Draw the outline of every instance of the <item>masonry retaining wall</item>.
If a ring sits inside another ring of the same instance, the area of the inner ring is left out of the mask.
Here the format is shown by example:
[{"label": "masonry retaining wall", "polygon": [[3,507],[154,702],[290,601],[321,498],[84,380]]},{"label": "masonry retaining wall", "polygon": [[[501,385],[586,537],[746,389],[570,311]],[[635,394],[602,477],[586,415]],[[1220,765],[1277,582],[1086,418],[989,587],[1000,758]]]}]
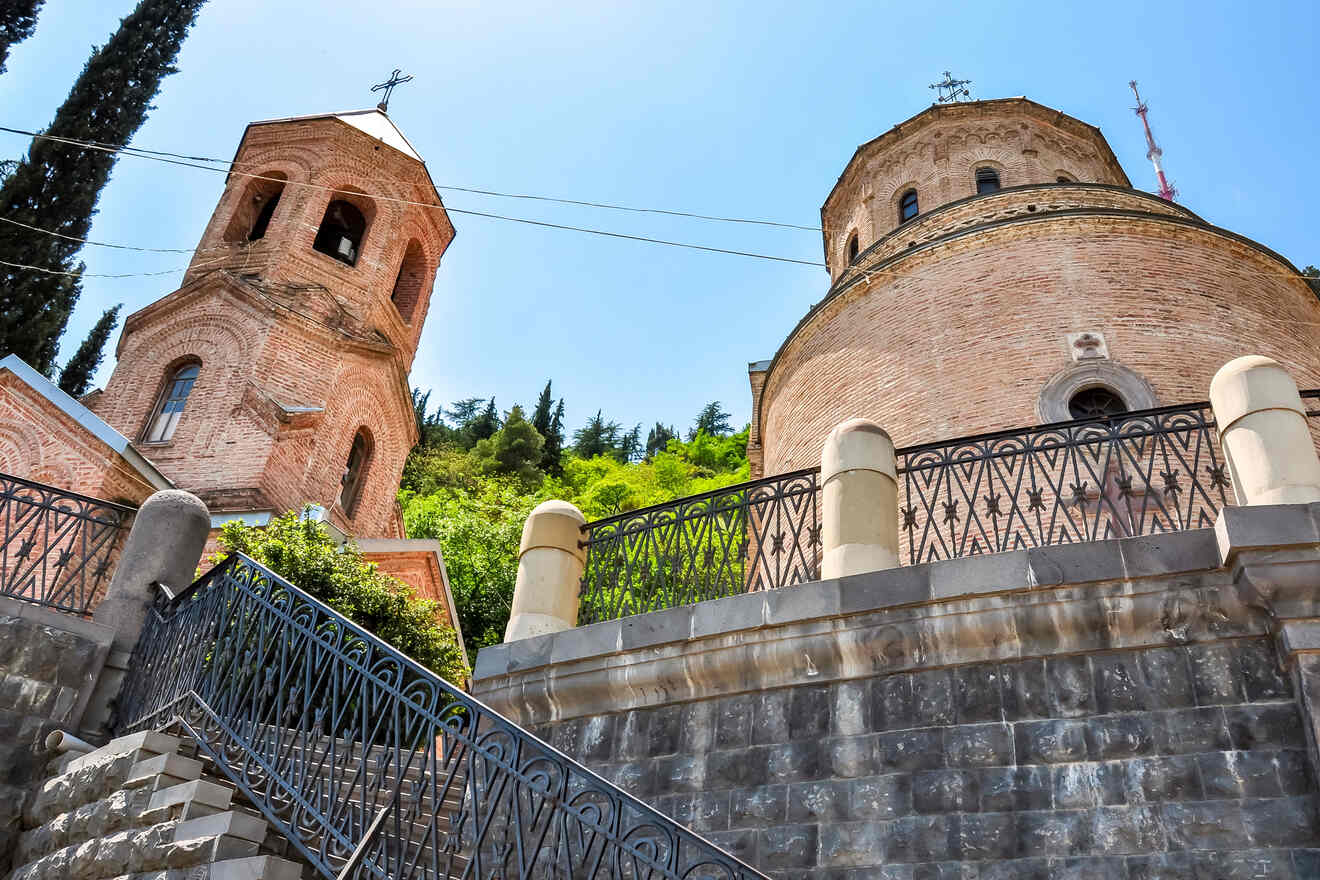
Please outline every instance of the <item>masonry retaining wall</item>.
[{"label": "masonry retaining wall", "polygon": [[1210,530],[948,561],[729,599],[596,625],[483,650],[474,673],[476,694],[588,766],[774,877],[807,879],[1026,877],[1148,878],[1320,876],[1320,829],[1305,715],[1273,640],[1270,613],[1247,603]]}]

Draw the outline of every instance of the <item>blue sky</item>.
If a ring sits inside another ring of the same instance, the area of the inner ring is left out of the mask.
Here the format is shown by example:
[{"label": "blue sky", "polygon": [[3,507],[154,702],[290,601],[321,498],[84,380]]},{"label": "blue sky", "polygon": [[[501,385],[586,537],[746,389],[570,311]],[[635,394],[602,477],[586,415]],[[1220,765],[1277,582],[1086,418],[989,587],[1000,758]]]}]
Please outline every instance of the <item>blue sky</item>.
[{"label": "blue sky", "polygon": [[[1320,263],[1320,179],[1313,156],[1320,128],[1320,13],[1315,2],[907,3],[623,3],[215,0],[205,8],[135,145],[228,158],[249,120],[372,106],[371,85],[399,66],[417,78],[396,92],[390,113],[423,155],[437,183],[815,225],[822,202],[856,146],[927,106],[943,70],[972,79],[975,97],[1028,96],[1100,127],[1137,187],[1155,187],[1127,82],[1138,79],[1181,202],[1214,223],[1264,243],[1298,264]],[[687,426],[705,401],[721,399],[740,425],[750,417],[746,363],[770,356],[828,283],[823,269],[689,251],[454,215],[458,235],[441,266],[412,380],[439,400],[494,394],[500,406],[533,402],[546,378],[553,378],[574,428],[598,408],[625,425],[663,421]],[[94,45],[105,41],[132,0],[48,0],[34,36],[15,50],[0,83],[0,125],[32,129],[46,125]],[[126,157],[103,194],[91,238],[152,247],[194,247],[222,189],[223,177]],[[446,193],[448,205],[811,260],[820,258],[820,233],[616,213]],[[175,289],[182,272],[155,277],[87,280],[62,353],[67,357],[105,306],[122,301],[128,313]],[[86,248],[88,273],[148,272],[183,267],[185,256]],[[3,134],[0,155],[16,156],[26,147],[21,139]]]}]

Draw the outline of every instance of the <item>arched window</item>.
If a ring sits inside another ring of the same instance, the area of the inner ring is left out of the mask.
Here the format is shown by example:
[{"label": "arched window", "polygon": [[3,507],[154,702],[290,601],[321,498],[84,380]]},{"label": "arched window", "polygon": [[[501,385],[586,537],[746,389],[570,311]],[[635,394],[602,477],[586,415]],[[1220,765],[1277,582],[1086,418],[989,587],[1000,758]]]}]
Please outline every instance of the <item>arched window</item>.
[{"label": "arched window", "polygon": [[351,266],[355,265],[366,229],[366,219],[359,208],[350,202],[342,199],[334,199],[328,205],[313,244],[314,249]]},{"label": "arched window", "polygon": [[858,234],[854,232],[849,238],[846,247],[846,259],[849,264],[853,263],[857,258],[859,251]]},{"label": "arched window", "polygon": [[904,193],[901,198],[899,204],[899,217],[900,223],[904,223],[918,215],[918,198],[916,190],[912,189]]},{"label": "arched window", "polygon": [[1119,415],[1128,411],[1128,407],[1117,393],[1104,386],[1092,386],[1076,392],[1068,402],[1068,409],[1074,419],[1086,419]]},{"label": "arched window", "polygon": [[1059,173],[1056,177],[1056,183],[1064,184],[1069,183],[1075,182],[1072,178],[1065,174]]},{"label": "arched window", "polygon": [[986,194],[995,192],[1000,189],[1000,178],[998,173],[995,169],[988,167],[982,167],[977,169],[975,173],[976,189],[978,195]]},{"label": "arched window", "polygon": [[408,242],[392,292],[391,299],[403,320],[407,323],[411,323],[423,290],[426,274],[425,257],[420,244],[415,238]]},{"label": "arched window", "polygon": [[200,364],[190,363],[179,367],[171,374],[162,391],[144,436],[144,441],[148,443],[161,443],[169,441],[173,436],[191,391],[200,371]]},{"label": "arched window", "polygon": [[355,508],[360,496],[367,464],[370,458],[372,447],[371,441],[365,429],[359,429],[354,438],[342,476],[338,503],[347,516],[352,517],[355,513]]},{"label": "arched window", "polygon": [[259,240],[264,237],[284,189],[286,177],[282,172],[268,171],[259,175],[259,179],[252,180],[235,208],[224,235],[225,242],[236,243]]},{"label": "arched window", "polygon": [[263,238],[282,194],[282,186],[281,189],[265,200],[257,214],[256,219],[248,236],[248,241],[255,241]]}]

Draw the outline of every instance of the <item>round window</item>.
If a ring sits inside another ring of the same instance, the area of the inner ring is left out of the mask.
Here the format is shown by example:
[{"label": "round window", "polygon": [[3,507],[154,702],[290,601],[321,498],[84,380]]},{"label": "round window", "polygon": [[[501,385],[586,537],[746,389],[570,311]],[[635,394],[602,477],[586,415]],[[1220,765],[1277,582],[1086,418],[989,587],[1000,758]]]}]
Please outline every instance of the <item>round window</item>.
[{"label": "round window", "polygon": [[1115,392],[1102,386],[1095,386],[1080,390],[1070,398],[1068,406],[1072,418],[1079,420],[1114,416],[1128,411],[1128,407]]}]

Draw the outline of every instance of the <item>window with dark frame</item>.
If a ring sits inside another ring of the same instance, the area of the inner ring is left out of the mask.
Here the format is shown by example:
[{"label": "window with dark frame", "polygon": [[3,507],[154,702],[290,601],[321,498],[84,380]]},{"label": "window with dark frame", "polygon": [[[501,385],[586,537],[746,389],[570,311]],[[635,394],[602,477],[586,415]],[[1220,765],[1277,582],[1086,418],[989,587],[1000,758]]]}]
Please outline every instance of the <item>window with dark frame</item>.
[{"label": "window with dark frame", "polygon": [[918,212],[918,196],[915,189],[911,189],[904,193],[901,198],[899,204],[899,222],[903,223],[917,216]]},{"label": "window with dark frame", "polygon": [[849,264],[853,263],[857,259],[859,252],[859,245],[857,233],[854,232],[848,240],[846,251],[846,257]]},{"label": "window with dark frame", "polygon": [[1076,420],[1117,416],[1128,411],[1127,405],[1117,393],[1104,386],[1094,386],[1077,391],[1068,401],[1069,414]]},{"label": "window with dark frame", "polygon": [[995,169],[988,167],[982,167],[977,169],[975,173],[976,189],[978,195],[988,194],[998,191],[1001,187],[999,174]]},{"label": "window with dark frame", "polygon": [[200,364],[192,363],[178,368],[173,372],[162,391],[144,436],[144,443],[163,443],[172,439],[194,384],[200,372]]},{"label": "window with dark frame", "polygon": [[347,516],[352,517],[355,513],[356,505],[360,497],[364,474],[371,450],[371,444],[364,431],[359,430],[354,438],[341,480],[341,486],[339,496],[339,504]]}]

